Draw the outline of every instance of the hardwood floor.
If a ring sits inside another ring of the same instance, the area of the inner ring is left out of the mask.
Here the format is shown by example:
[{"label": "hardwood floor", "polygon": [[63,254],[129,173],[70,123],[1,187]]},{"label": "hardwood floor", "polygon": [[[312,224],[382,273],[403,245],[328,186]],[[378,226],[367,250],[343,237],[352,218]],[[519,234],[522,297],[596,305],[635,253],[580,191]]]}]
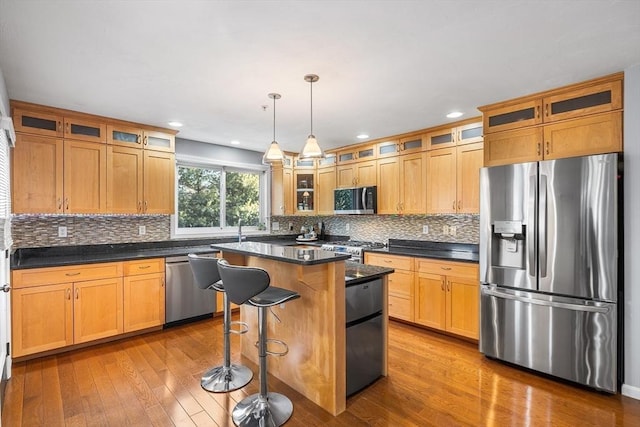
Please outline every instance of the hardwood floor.
[{"label": "hardwood floor", "polygon": [[[395,322],[390,322],[389,375],[347,400],[347,411],[337,417],[333,417],[280,381],[269,376],[269,388],[287,395],[294,402],[294,414],[286,426],[455,426],[459,425],[516,426],[593,426],[640,425],[640,401],[617,395],[611,396],[552,380],[484,358],[473,344]],[[208,393],[200,387],[200,376],[206,368],[221,363],[221,318],[216,318],[120,341],[15,364],[2,411],[2,426],[119,426],[124,425],[195,426],[234,426],[229,415],[235,403],[247,395],[258,391],[257,374],[245,389],[227,394]],[[232,361],[238,358],[239,340],[232,336]],[[245,362],[256,374],[258,366]]]}]

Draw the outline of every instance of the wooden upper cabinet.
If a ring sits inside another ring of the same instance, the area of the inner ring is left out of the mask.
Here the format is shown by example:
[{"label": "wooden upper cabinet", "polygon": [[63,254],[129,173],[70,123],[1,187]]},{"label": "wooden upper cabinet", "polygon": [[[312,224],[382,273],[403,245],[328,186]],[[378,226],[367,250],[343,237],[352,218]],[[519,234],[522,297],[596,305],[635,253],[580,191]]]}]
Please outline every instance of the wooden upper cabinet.
[{"label": "wooden upper cabinet", "polygon": [[106,143],[107,137],[106,124],[95,120],[71,117],[64,117],[64,138],[99,143]]},{"label": "wooden upper cabinet", "polygon": [[117,145],[109,145],[107,148],[107,187],[106,191],[107,197],[107,211],[111,213],[122,214],[130,214],[143,213],[143,193],[144,189],[143,182],[143,151],[136,147],[129,147]]},{"label": "wooden upper cabinet", "polygon": [[456,145],[461,145],[475,143],[479,142],[483,142],[483,125],[482,121],[478,121],[480,122],[472,123],[456,127],[455,132]]},{"label": "wooden upper cabinet", "polygon": [[429,151],[427,154],[427,171],[428,171],[426,196],[427,200],[426,207],[427,213],[433,214],[438,213],[455,213],[457,204],[456,199],[456,147],[442,149]]},{"label": "wooden upper cabinet", "polygon": [[81,141],[65,140],[64,145],[64,213],[106,213],[106,181],[107,177],[106,168],[106,145]]},{"label": "wooden upper cabinet", "polygon": [[335,167],[331,167],[329,168],[325,167],[323,168],[319,168],[317,172],[317,184],[316,195],[317,199],[316,208],[316,213],[320,215],[333,215],[334,211],[334,190],[336,187],[336,176]]},{"label": "wooden upper cabinet", "polygon": [[554,159],[613,152],[623,152],[622,133],[622,111],[615,112],[593,115],[583,118],[560,122],[544,126],[544,159]]},{"label": "wooden upper cabinet", "polygon": [[492,166],[543,160],[543,131],[542,127],[533,127],[484,135],[484,166]]},{"label": "wooden upper cabinet", "polygon": [[334,172],[335,172],[335,168],[337,161],[337,157],[336,153],[327,153],[325,157],[326,158],[321,158],[317,160],[317,169],[328,168],[334,168]]},{"label": "wooden upper cabinet", "polygon": [[394,214],[400,212],[400,199],[399,194],[400,190],[399,177],[399,168],[400,163],[397,157],[391,157],[377,160],[377,182],[378,180],[377,191],[378,214]]},{"label": "wooden upper cabinet", "polygon": [[291,168],[282,167],[282,165],[278,165],[271,168],[271,209],[272,215],[291,215],[294,213],[293,204],[293,169]]},{"label": "wooden upper cabinet", "polygon": [[19,108],[13,108],[13,120],[16,133],[17,132],[39,135],[44,136],[59,137],[63,137],[63,117],[61,114],[57,114],[46,112],[39,112],[31,111]]},{"label": "wooden upper cabinet", "polygon": [[108,124],[107,127],[107,144],[128,147],[143,148],[143,135],[144,131],[140,128],[123,125]]},{"label": "wooden upper cabinet", "polygon": [[406,154],[425,151],[427,149],[428,141],[424,135],[421,134],[417,135],[409,136],[400,138],[399,143],[399,154]]},{"label": "wooden upper cabinet", "polygon": [[362,161],[349,164],[336,166],[336,188],[343,188],[369,186],[373,186],[377,185],[376,166],[376,160],[371,160],[369,161]]},{"label": "wooden upper cabinet", "polygon": [[480,198],[479,193],[480,189],[479,174],[484,161],[483,148],[483,142],[463,145],[456,147],[456,190],[457,200],[456,213],[479,213],[479,206]]},{"label": "wooden upper cabinet", "polygon": [[17,214],[22,213],[63,213],[63,181],[64,147],[62,139],[50,138],[18,133],[15,147],[11,149],[12,205],[12,211]]},{"label": "wooden upper cabinet", "polygon": [[427,176],[427,153],[415,153],[403,155],[398,157],[399,165],[399,193],[400,211],[404,214],[424,214],[426,210]]},{"label": "wooden upper cabinet", "polygon": [[543,119],[545,123],[550,122],[584,116],[596,113],[622,109],[622,79],[609,81],[556,94],[543,97],[544,113]]},{"label": "wooden upper cabinet", "polygon": [[143,163],[144,177],[143,181],[144,191],[143,211],[147,214],[172,214],[174,210],[175,167],[175,155],[171,153],[166,153],[158,151],[145,150]]},{"label": "wooden upper cabinet", "polygon": [[362,161],[372,160],[376,158],[376,147],[372,144],[367,145],[351,147],[337,152],[337,165],[351,163]]},{"label": "wooden upper cabinet", "polygon": [[316,165],[316,159],[310,158],[303,158],[298,156],[294,156],[293,161],[293,167],[296,169],[305,169],[310,170],[315,169]]},{"label": "wooden upper cabinet", "polygon": [[484,112],[483,121],[483,125],[485,136],[490,133],[536,125],[542,123],[542,99],[532,99],[525,101],[496,107],[492,107]]},{"label": "wooden upper cabinet", "polygon": [[455,138],[455,128],[446,128],[427,133],[426,137],[427,149],[430,150],[452,147],[456,145]]},{"label": "wooden upper cabinet", "polygon": [[143,146],[145,150],[150,150],[166,152],[171,153],[175,153],[175,137],[173,134],[162,132],[156,131],[144,130],[143,135]]},{"label": "wooden upper cabinet", "polygon": [[376,157],[380,159],[380,158],[391,157],[399,155],[400,149],[399,140],[387,140],[382,142],[378,142],[375,147],[376,153]]}]

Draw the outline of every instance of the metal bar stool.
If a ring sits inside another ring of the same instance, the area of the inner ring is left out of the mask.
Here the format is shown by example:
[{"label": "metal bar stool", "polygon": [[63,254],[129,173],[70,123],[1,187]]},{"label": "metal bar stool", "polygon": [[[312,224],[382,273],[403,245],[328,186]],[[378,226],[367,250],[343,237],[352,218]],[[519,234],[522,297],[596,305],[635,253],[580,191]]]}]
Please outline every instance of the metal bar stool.
[{"label": "metal bar stool", "polygon": [[[270,286],[270,276],[266,271],[260,268],[235,266],[229,265],[226,260],[222,259],[217,263],[229,300],[236,304],[247,304],[258,308],[258,340],[260,389],[259,393],[248,396],[235,406],[232,413],[232,417],[235,424],[242,427],[257,426],[262,427],[266,426],[273,427],[282,425],[289,419],[293,411],[293,405],[290,399],[281,394],[267,391],[267,355],[285,355],[288,351],[287,345],[279,340],[267,339],[267,308],[301,297],[298,293],[281,288]],[[284,346],[285,350],[279,353],[267,350],[267,342],[276,342]]]},{"label": "metal bar stool", "polygon": [[[243,322],[231,322],[230,305],[223,283],[220,279],[217,263],[217,258],[205,257],[189,253],[188,258],[197,286],[202,289],[208,289],[223,293],[223,307],[224,355],[223,365],[211,368],[204,374],[201,380],[201,387],[210,392],[229,392],[243,387],[249,383],[253,377],[253,372],[245,366],[230,363],[230,333],[241,334],[246,333],[249,327]],[[239,330],[230,329],[232,324],[241,325]]]}]

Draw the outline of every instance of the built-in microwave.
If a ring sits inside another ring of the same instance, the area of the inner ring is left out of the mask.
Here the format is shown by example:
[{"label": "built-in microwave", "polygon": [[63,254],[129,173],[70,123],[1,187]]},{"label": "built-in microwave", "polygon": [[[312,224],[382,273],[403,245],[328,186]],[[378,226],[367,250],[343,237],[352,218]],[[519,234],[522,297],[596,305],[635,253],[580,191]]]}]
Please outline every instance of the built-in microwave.
[{"label": "built-in microwave", "polygon": [[346,188],[334,189],[334,214],[373,214],[377,213],[377,186],[372,186],[368,187]]}]

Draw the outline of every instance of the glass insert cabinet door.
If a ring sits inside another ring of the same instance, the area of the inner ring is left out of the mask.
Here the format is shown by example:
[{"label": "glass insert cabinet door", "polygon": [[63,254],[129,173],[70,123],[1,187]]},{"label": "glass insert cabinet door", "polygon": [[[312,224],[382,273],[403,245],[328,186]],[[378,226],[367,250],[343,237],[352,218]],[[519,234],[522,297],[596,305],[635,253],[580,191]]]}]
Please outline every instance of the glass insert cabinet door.
[{"label": "glass insert cabinet door", "polygon": [[63,137],[63,117],[59,115],[41,112],[33,112],[15,108],[13,112],[14,125],[16,131],[36,135],[44,136]]},{"label": "glass insert cabinet door", "polygon": [[295,180],[295,206],[297,211],[302,212],[309,212],[314,210],[314,184],[315,174],[311,173],[296,173]]},{"label": "glass insert cabinet door", "polygon": [[107,140],[109,144],[114,145],[142,148],[143,136],[143,130],[139,128],[114,125],[107,125]]},{"label": "glass insert cabinet door", "polygon": [[166,133],[155,131],[149,131],[145,130],[143,136],[143,145],[145,149],[148,149],[158,151],[175,152],[175,139],[174,135]]}]

